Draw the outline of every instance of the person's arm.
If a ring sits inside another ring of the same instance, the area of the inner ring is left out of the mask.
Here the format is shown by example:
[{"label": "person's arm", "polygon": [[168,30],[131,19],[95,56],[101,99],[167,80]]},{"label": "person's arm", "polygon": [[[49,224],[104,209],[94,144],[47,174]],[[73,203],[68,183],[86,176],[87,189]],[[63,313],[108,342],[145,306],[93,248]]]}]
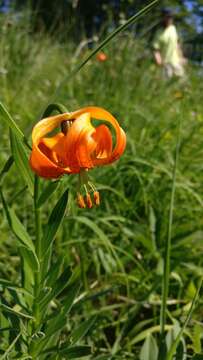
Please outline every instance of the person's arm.
[{"label": "person's arm", "polygon": [[154,55],[155,61],[158,66],[162,66],[163,65],[163,61],[160,51],[155,49],[154,51]]},{"label": "person's arm", "polygon": [[160,49],[161,48],[160,41],[160,32],[158,31],[153,42],[153,53],[155,62],[158,66],[162,66],[163,64],[163,60]]}]

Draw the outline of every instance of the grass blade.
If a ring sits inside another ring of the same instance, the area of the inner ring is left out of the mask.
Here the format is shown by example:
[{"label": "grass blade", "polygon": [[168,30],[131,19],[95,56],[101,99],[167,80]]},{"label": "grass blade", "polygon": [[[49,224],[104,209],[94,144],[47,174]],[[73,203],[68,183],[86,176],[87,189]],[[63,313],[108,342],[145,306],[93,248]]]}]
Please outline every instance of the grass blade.
[{"label": "grass blade", "polygon": [[18,126],[6,109],[2,103],[0,101],[0,114],[1,118],[8,127],[19,137],[24,139],[24,135],[23,133]]},{"label": "grass blade", "polygon": [[160,348],[159,359],[166,351],[164,335],[166,319],[167,305],[167,301],[169,289],[170,264],[171,244],[172,233],[173,215],[175,195],[176,181],[177,166],[178,162],[180,143],[180,114],[179,116],[179,120],[177,137],[175,154],[175,158],[173,172],[171,194],[169,213],[168,234],[165,246],[164,263],[164,269],[162,289],[162,301],[161,305],[160,324],[161,329],[160,332]]},{"label": "grass blade", "polygon": [[202,283],[203,279],[201,278],[200,282],[194,297],[192,301],[192,303],[190,309],[183,325],[177,336],[168,353],[167,358],[166,360],[172,360],[175,353],[178,345],[184,332],[184,331],[188,324],[190,320],[194,309],[197,301],[198,299],[199,293],[202,286]]}]

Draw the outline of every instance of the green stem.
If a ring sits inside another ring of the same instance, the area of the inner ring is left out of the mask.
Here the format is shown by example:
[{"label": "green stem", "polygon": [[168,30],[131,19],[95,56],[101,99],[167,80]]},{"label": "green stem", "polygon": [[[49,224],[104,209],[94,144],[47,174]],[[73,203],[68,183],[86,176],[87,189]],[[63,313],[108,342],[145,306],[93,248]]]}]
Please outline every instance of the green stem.
[{"label": "green stem", "polygon": [[37,175],[35,175],[34,190],[34,205],[35,221],[36,239],[35,247],[36,251],[36,253],[39,259],[41,258],[41,225],[40,212],[40,208],[38,207],[39,191],[39,179]]},{"label": "green stem", "polygon": [[164,262],[164,269],[162,289],[162,299],[160,319],[161,337],[161,345],[163,345],[164,341],[164,334],[166,321],[167,305],[167,301],[169,290],[170,265],[171,245],[172,232],[173,216],[174,205],[176,180],[177,168],[179,154],[180,142],[180,115],[179,118],[178,131],[177,138],[175,154],[175,160],[173,169],[172,184],[170,204],[169,215],[168,232],[165,249]]},{"label": "green stem", "polygon": [[[35,226],[35,248],[37,256],[40,263],[41,255],[41,224],[40,213],[40,209],[37,204],[39,196],[39,179],[37,175],[35,175],[34,192],[34,206]],[[40,290],[41,275],[40,270],[41,270],[39,267],[39,271],[35,274],[34,295],[35,300],[38,297]],[[35,320],[35,324],[34,328],[36,329],[37,328],[39,324],[40,318],[39,310],[37,302],[35,301],[33,309],[33,313]]]},{"label": "green stem", "polygon": [[[37,299],[39,295],[40,291],[41,279],[41,261],[40,263],[41,255],[41,229],[40,208],[38,207],[39,189],[39,179],[37,175],[35,175],[34,188],[34,207],[35,229],[35,249],[37,257],[39,260],[39,269],[36,273],[35,271],[34,282],[34,295],[33,310],[33,314],[34,320],[32,326],[32,336],[39,330],[40,320],[41,315],[40,312]],[[35,356],[36,344],[34,341],[31,341],[29,352],[30,355]]]}]

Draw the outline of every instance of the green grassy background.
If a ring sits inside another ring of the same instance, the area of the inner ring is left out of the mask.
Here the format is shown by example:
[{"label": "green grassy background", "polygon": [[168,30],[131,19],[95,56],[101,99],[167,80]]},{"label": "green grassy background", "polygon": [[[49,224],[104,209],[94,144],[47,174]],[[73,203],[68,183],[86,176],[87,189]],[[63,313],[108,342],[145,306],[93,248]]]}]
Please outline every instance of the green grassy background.
[{"label": "green grassy background", "polygon": [[[16,23],[8,22],[4,16],[1,20],[2,34],[0,40],[0,92],[1,100],[20,127],[30,137],[32,128],[49,102],[61,102],[71,111],[84,106],[92,105],[104,107],[116,116],[127,135],[127,148],[122,158],[111,166],[92,170],[91,177],[101,194],[101,207],[88,210],[78,209],[75,200],[77,176],[67,176],[63,178],[59,187],[42,212],[45,221],[48,213],[64,188],[70,187],[69,207],[62,227],[56,238],[53,262],[61,256],[64,260],[64,265],[71,264],[73,268],[80,264],[82,271],[81,279],[83,283],[82,292],[85,300],[73,309],[71,321],[67,323],[67,331],[91,314],[97,314],[97,328],[85,338],[87,343],[93,346],[93,359],[103,354],[108,357],[99,359],[147,359],[143,354],[142,346],[147,334],[153,334],[152,342],[157,340],[160,329],[161,281],[163,270],[164,245],[167,237],[173,168],[179,121],[181,125],[179,158],[178,162],[172,240],[170,285],[168,303],[168,344],[184,321],[197,286],[197,281],[203,274],[202,213],[203,193],[202,158],[203,152],[202,69],[187,64],[187,78],[183,81],[163,81],[160,71],[154,66],[150,50],[144,40],[137,40],[128,33],[120,34],[105,50],[109,60],[101,64],[93,57],[74,78],[68,79],[69,74],[76,64],[84,59],[88,50],[84,50],[76,57],[76,46],[70,41],[62,43],[44,34],[32,34],[26,19]],[[7,200],[12,204],[23,223],[33,232],[32,213],[32,203],[14,164],[2,183]],[[0,254],[0,277],[18,282],[20,278],[20,262],[14,239],[9,231],[7,223],[0,208],[1,223]],[[200,297],[182,342],[190,355],[201,352],[202,322],[202,301]],[[8,129],[0,122],[1,140],[0,164],[2,168],[10,152]],[[9,341],[5,336],[0,343],[4,350]]]}]

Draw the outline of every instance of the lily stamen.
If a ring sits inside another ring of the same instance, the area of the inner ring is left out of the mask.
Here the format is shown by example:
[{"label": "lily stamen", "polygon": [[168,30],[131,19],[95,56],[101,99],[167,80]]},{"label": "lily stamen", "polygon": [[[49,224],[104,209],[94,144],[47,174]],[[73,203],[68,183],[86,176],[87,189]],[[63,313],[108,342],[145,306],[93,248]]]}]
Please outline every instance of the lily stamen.
[{"label": "lily stamen", "polygon": [[87,193],[86,196],[86,203],[88,208],[92,208],[93,205],[90,193]]},{"label": "lily stamen", "polygon": [[77,201],[79,208],[86,208],[86,206],[84,198],[82,194],[81,193],[77,193]]},{"label": "lily stamen", "polygon": [[100,204],[100,195],[98,191],[95,191],[94,194],[94,202],[96,206],[99,206]]}]

